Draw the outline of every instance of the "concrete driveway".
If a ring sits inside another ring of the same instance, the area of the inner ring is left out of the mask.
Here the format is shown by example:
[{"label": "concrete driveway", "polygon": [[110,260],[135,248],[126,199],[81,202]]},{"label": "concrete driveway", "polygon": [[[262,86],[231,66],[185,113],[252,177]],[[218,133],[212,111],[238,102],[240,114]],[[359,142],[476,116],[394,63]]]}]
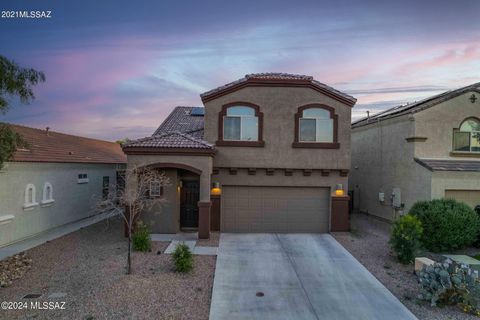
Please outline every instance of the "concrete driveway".
[{"label": "concrete driveway", "polygon": [[222,234],[218,253],[210,314],[210,320],[225,319],[354,319],[416,319],[413,314],[331,236],[327,234]]}]

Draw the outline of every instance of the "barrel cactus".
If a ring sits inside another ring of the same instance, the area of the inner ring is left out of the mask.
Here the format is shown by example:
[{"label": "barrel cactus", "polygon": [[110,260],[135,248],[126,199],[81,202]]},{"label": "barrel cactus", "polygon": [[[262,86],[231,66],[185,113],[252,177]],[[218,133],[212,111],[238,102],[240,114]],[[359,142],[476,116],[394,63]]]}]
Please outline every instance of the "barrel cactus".
[{"label": "barrel cactus", "polygon": [[460,265],[447,258],[445,261],[428,266],[424,266],[421,271],[417,273],[418,279],[422,289],[418,297],[421,300],[429,301],[432,306],[454,305],[458,305],[466,312],[480,315],[480,281],[478,271],[472,269],[465,265]]}]

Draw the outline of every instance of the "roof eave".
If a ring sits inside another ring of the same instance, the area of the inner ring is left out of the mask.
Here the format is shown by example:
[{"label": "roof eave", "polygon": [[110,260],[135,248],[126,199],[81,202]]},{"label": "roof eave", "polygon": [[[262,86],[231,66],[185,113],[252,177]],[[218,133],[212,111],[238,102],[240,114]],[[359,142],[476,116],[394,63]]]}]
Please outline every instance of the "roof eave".
[{"label": "roof eave", "polygon": [[154,147],[128,147],[123,149],[124,153],[128,155],[180,155],[203,156],[214,156],[217,150],[213,149],[207,148],[176,148]]}]

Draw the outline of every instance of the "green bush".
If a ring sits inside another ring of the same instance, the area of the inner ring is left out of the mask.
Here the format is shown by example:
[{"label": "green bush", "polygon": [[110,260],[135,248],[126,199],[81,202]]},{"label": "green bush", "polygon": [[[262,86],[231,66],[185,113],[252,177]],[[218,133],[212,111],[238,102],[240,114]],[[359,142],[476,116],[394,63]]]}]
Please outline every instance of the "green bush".
[{"label": "green bush", "polygon": [[192,270],[193,268],[193,257],[192,253],[189,248],[185,243],[181,243],[179,244],[178,244],[174,251],[172,256],[174,261],[175,266],[175,270],[178,272],[188,272]]},{"label": "green bush", "polygon": [[416,217],[412,215],[406,215],[399,218],[394,222],[391,236],[390,243],[399,261],[405,264],[410,263],[415,258],[415,254],[418,250],[420,248],[422,231],[422,226],[420,220]]},{"label": "green bush", "polygon": [[418,279],[421,286],[421,293],[417,296],[421,300],[429,301],[432,306],[457,305],[465,312],[480,316],[480,284],[478,276],[474,271],[467,266],[458,264],[447,258],[443,263],[435,263],[429,266],[424,266],[422,270],[417,273]]},{"label": "green bush", "polygon": [[470,245],[476,241],[480,227],[480,218],[468,205],[451,199],[435,199],[437,200],[417,202],[411,209],[409,213],[418,217],[422,224],[423,230],[422,243],[426,249],[436,252],[456,250]]},{"label": "green bush", "polygon": [[150,230],[148,226],[144,223],[140,221],[139,221],[136,226],[135,232],[134,233],[132,237],[133,245],[133,247],[135,251],[139,251],[146,252],[151,250],[151,241]]}]

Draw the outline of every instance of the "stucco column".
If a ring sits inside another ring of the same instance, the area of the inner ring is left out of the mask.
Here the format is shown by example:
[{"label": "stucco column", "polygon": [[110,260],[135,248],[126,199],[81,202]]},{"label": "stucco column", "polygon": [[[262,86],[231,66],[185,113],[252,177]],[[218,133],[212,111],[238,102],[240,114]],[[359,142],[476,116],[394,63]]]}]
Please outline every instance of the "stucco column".
[{"label": "stucco column", "polygon": [[210,235],[210,215],[211,203],[210,198],[211,176],[211,172],[203,172],[200,176],[200,201],[198,202],[199,212],[198,234],[200,239],[208,239]]}]

